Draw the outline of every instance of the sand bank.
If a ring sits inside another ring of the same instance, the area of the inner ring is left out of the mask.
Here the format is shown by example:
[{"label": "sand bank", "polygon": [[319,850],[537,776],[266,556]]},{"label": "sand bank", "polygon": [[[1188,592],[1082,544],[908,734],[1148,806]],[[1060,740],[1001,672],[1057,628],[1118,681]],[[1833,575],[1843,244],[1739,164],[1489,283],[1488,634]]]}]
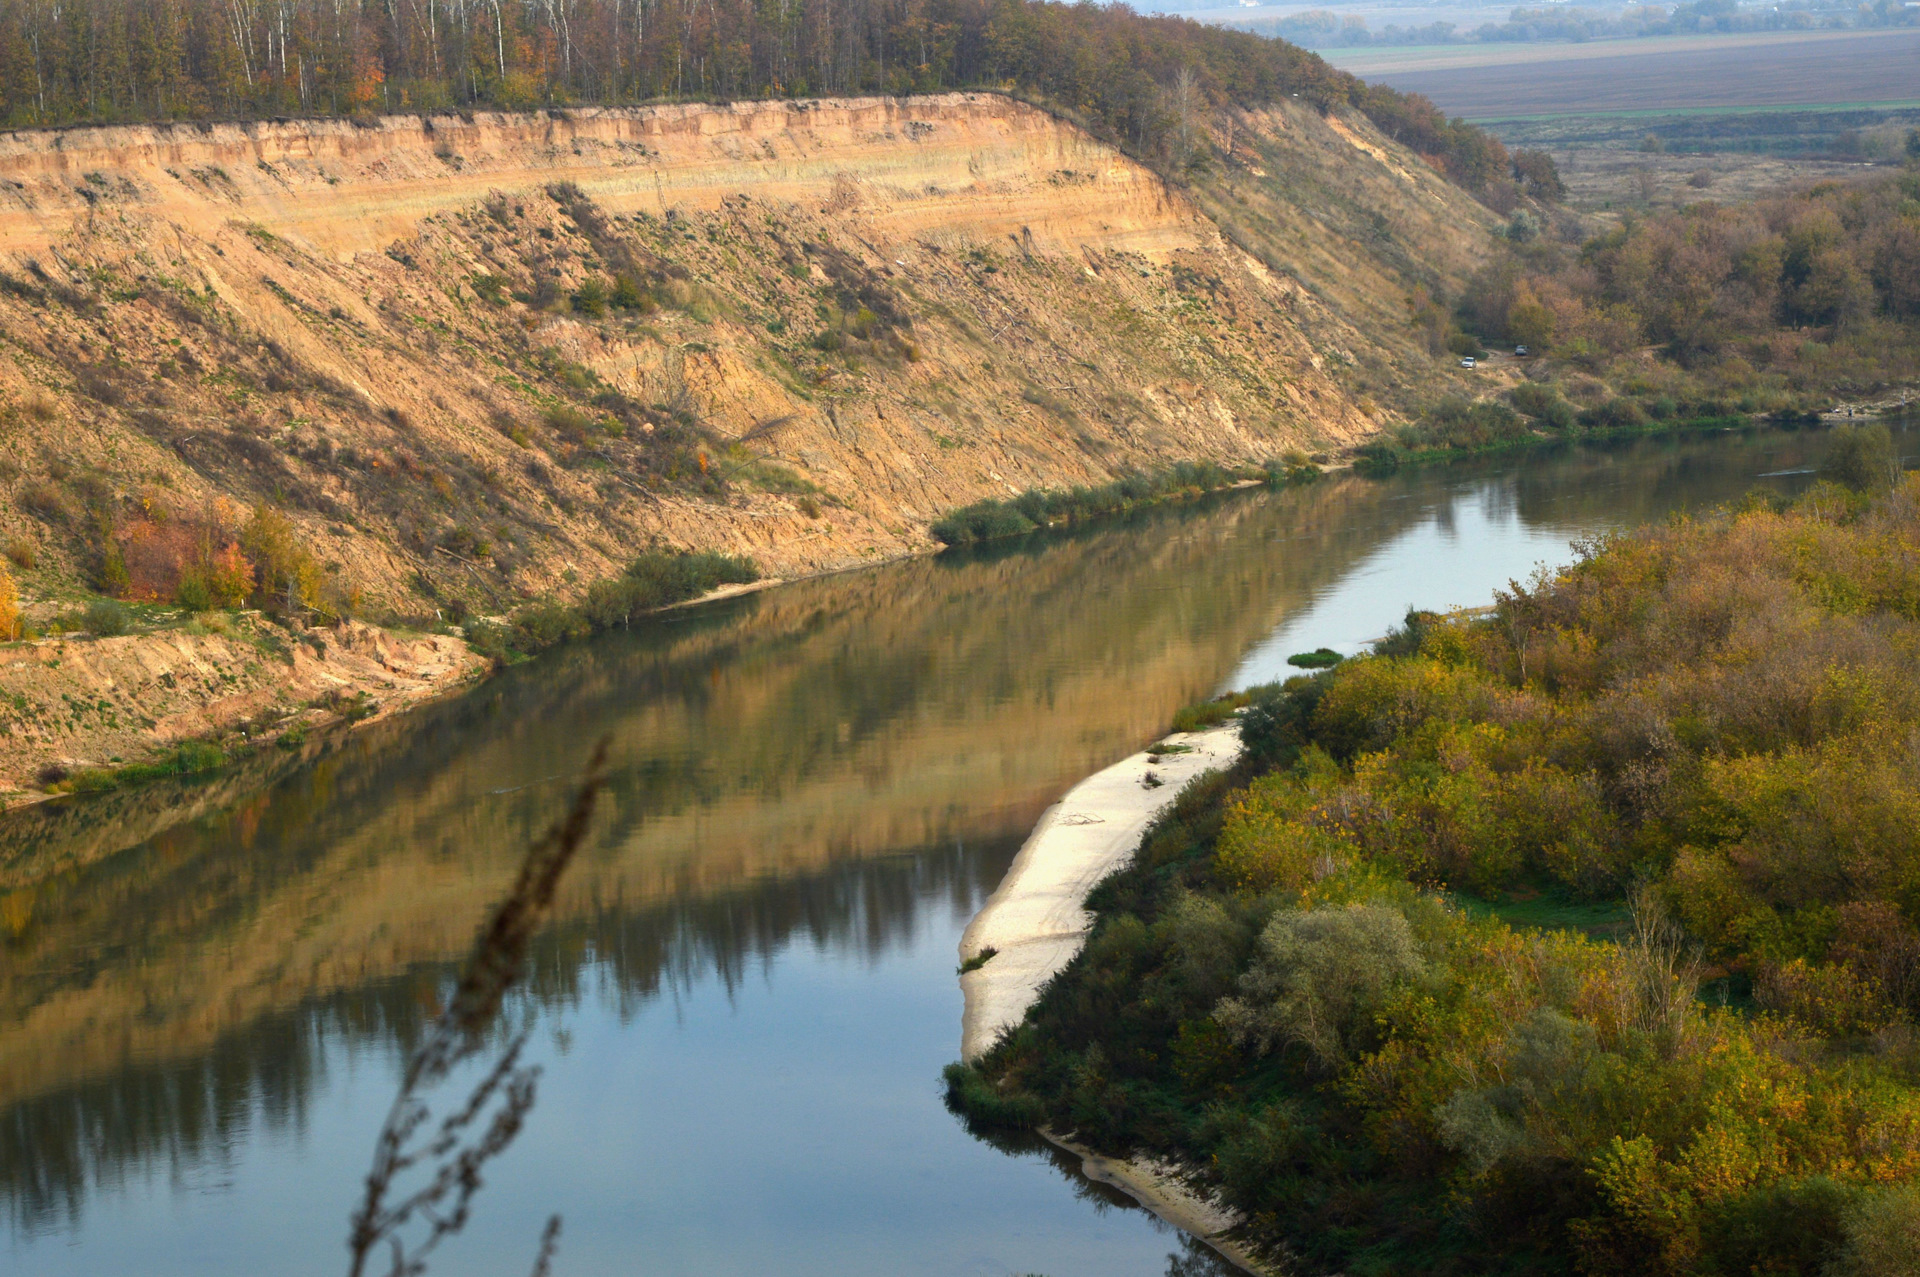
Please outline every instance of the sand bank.
[{"label": "sand bank", "polygon": [[[1133,856],[1148,825],[1171,803],[1186,783],[1208,769],[1229,767],[1241,751],[1236,725],[1202,732],[1169,734],[1159,744],[1185,748],[1184,752],[1135,754],[1081,782],[1044,813],[997,889],[963,934],[959,951],[964,964],[991,948],[995,954],[980,967],[964,973],[963,1058],[976,1059],[1023,1017],[1043,986],[1070,962],[1084,943],[1093,919],[1083,905],[1089,890]],[[1108,1159],[1053,1132],[1042,1132],[1051,1142],[1080,1157],[1087,1177],[1116,1186],[1161,1218],[1204,1240],[1229,1260],[1253,1273],[1264,1271],[1246,1251],[1226,1235],[1239,1219],[1191,1187],[1178,1167],[1145,1158]]]},{"label": "sand bank", "polygon": [[1187,747],[1189,752],[1163,754],[1155,763],[1142,751],[1082,781],[1044,813],[997,889],[963,934],[959,951],[963,964],[992,948],[994,957],[961,977],[964,999],[962,1057],[975,1060],[1024,1016],[1045,983],[1066,966],[1083,945],[1092,920],[1083,905],[1089,890],[1133,855],[1147,826],[1192,778],[1207,770],[1229,766],[1240,752],[1237,728],[1231,725],[1201,733],[1171,733],[1160,743]]},{"label": "sand bank", "polygon": [[1238,1215],[1193,1186],[1183,1169],[1176,1164],[1143,1157],[1120,1159],[1106,1157],[1051,1132],[1041,1132],[1048,1141],[1082,1159],[1082,1172],[1090,1179],[1115,1186],[1158,1217],[1200,1239],[1233,1264],[1255,1275],[1274,1271],[1228,1233],[1242,1221]]}]

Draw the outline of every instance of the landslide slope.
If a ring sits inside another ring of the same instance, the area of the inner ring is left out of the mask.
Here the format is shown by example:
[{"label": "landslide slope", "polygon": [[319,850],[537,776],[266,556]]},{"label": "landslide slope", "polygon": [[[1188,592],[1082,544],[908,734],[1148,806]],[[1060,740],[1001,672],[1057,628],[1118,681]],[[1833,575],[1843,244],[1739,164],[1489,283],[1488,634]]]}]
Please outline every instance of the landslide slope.
[{"label": "landslide slope", "polygon": [[[774,576],[832,568],[922,549],[934,517],[969,501],[1182,460],[1252,461],[1359,440],[1445,380],[1405,324],[1408,291],[1454,287],[1476,263],[1493,216],[1356,115],[1324,115],[1297,103],[1219,118],[1194,185],[1182,190],[1056,116],[997,94],[219,125],[105,127],[0,135],[0,429],[6,436],[0,540],[36,549],[26,592],[52,598],[100,581],[105,560],[174,520],[219,529],[263,502],[283,510],[334,585],[374,612],[497,611],[604,576],[654,543],[749,553]],[[130,591],[157,589],[136,561]]]}]

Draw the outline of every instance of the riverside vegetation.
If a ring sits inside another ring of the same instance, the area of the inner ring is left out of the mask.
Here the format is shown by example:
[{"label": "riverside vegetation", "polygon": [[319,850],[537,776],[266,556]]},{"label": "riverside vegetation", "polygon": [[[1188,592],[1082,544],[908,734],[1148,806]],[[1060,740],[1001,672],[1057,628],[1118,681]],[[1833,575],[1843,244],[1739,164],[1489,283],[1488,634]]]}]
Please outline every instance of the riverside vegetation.
[{"label": "riverside vegetation", "polygon": [[1096,925],[1085,951],[988,1056],[948,1070],[949,1100],[979,1126],[1043,1126],[1102,1148],[1178,1157],[1244,1216],[1250,1239],[1305,1272],[1882,1275],[1909,1274],[1920,1243],[1920,684],[1920,478],[1890,483],[1883,441],[1862,433],[1844,449],[1852,488],[1822,481],[1794,503],[1756,496],[1734,508],[1584,544],[1575,565],[1504,592],[1486,616],[1416,614],[1366,656],[1255,693],[1240,720],[1247,753],[1233,772],[1197,779],[1147,835],[1133,863],[1094,891]]},{"label": "riverside vegetation", "polygon": [[543,600],[524,606],[502,620],[476,620],[466,627],[466,639],[475,649],[499,662],[523,658],[559,644],[605,630],[625,627],[645,613],[699,597],[726,584],[751,584],[761,576],[750,558],[713,553],[651,550],[635,558],[621,575],[591,584],[579,604]]},{"label": "riverside vegetation", "polygon": [[1034,489],[1008,500],[985,499],[952,512],[931,524],[930,534],[944,546],[956,546],[1020,535],[1048,526],[1070,526],[1119,515],[1145,506],[1201,496],[1238,485],[1260,483],[1273,487],[1314,481],[1321,473],[1314,461],[1296,451],[1260,467],[1225,467],[1209,462],[1181,462],[1155,472],[1128,472],[1108,484],[1060,489]]},{"label": "riverside vegetation", "polygon": [[1534,353],[1526,380],[1498,398],[1441,397],[1416,420],[1359,449],[1362,465],[1389,466],[1422,453],[1483,450],[1551,436],[1733,426],[1761,413],[1783,421],[1801,420],[1839,400],[1885,397],[1920,376],[1920,146],[1916,142],[1913,167],[1862,183],[1822,182],[1789,196],[1727,206],[1708,199],[1660,216],[1634,218],[1573,248],[1544,236],[1530,213],[1516,214],[1508,229],[1509,247],[1480,270],[1450,308],[1422,295],[1410,299],[1412,319],[1433,351],[1474,354],[1487,345],[1523,345]]}]

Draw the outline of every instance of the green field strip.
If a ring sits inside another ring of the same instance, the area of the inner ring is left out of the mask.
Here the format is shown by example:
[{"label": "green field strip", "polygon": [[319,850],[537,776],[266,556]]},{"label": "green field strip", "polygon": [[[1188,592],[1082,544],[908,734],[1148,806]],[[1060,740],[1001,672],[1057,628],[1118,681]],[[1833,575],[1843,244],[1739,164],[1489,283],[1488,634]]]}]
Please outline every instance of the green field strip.
[{"label": "green field strip", "polygon": [[1920,99],[1904,100],[1750,106],[1711,107],[1693,110],[1677,110],[1670,108],[1651,108],[1643,110],[1575,110],[1526,115],[1465,115],[1461,117],[1475,124],[1543,122],[1572,119],[1710,119],[1719,117],[1776,114],[1817,114],[1850,111],[1887,111],[1920,109]]}]

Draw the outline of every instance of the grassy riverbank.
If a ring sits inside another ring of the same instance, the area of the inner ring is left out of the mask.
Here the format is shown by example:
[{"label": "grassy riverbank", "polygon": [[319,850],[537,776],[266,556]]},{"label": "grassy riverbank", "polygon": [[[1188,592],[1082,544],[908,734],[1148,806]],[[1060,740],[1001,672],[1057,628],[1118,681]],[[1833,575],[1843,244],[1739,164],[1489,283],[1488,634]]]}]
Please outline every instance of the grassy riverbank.
[{"label": "grassy riverbank", "polygon": [[1317,466],[1304,455],[1295,454],[1259,467],[1223,467],[1211,462],[1180,462],[1159,471],[1131,473],[1104,485],[1054,489],[1033,489],[1007,500],[984,500],[953,511],[931,524],[930,533],[944,546],[961,546],[1021,535],[1046,527],[1078,526],[1159,504],[1194,498],[1244,484],[1261,483],[1273,486],[1314,481],[1320,475]]},{"label": "grassy riverbank", "polygon": [[1089,898],[1098,920],[1086,951],[979,1065],[949,1070],[950,1100],[974,1122],[1058,1130],[1110,1153],[1172,1156],[1200,1169],[1291,1271],[1390,1274],[1587,1273],[1879,1277],[1910,1273],[1920,1209],[1920,769],[1912,755],[1920,730],[1920,479],[1888,492],[1885,468],[1852,473],[1864,492],[1821,483],[1792,505],[1756,496],[1736,510],[1606,540],[1565,571],[1504,594],[1488,616],[1417,617],[1373,654],[1255,696],[1241,718],[1249,753],[1234,772],[1196,781],[1145,839],[1133,863]]},{"label": "grassy riverbank", "polygon": [[[549,647],[631,623],[647,613],[760,577],[751,560],[714,554],[653,551],[636,558],[621,576],[592,584],[577,603],[532,603],[500,621],[470,621],[463,641],[445,629],[426,634],[350,621],[309,628],[254,612],[189,612],[148,605],[136,611],[100,601],[53,624],[57,637],[18,645],[0,678],[0,727],[15,743],[0,788],[8,803],[70,793],[96,793],[164,780],[211,775],[268,743],[297,748],[312,734],[404,709],[466,684],[486,668],[522,660]],[[193,739],[162,735],[155,726],[189,724]]]},{"label": "grassy riverbank", "polygon": [[1635,400],[1611,401],[1602,412],[1576,413],[1563,400],[1547,399],[1545,415],[1530,416],[1491,400],[1469,405],[1462,401],[1447,401],[1419,421],[1354,449],[1354,468],[1361,473],[1387,473],[1406,465],[1428,464],[1578,442],[1593,442],[1671,436],[1728,430],[1817,424],[1818,416],[1794,413],[1761,416],[1735,411],[1650,416]]},{"label": "grassy riverbank", "polygon": [[620,576],[593,583],[579,603],[547,601],[526,605],[502,621],[479,620],[466,626],[467,641],[477,651],[498,661],[521,660],[554,646],[609,629],[626,627],[643,614],[694,599],[724,585],[754,583],[761,575],[751,559],[707,552],[694,553],[657,550],[636,557]]}]

